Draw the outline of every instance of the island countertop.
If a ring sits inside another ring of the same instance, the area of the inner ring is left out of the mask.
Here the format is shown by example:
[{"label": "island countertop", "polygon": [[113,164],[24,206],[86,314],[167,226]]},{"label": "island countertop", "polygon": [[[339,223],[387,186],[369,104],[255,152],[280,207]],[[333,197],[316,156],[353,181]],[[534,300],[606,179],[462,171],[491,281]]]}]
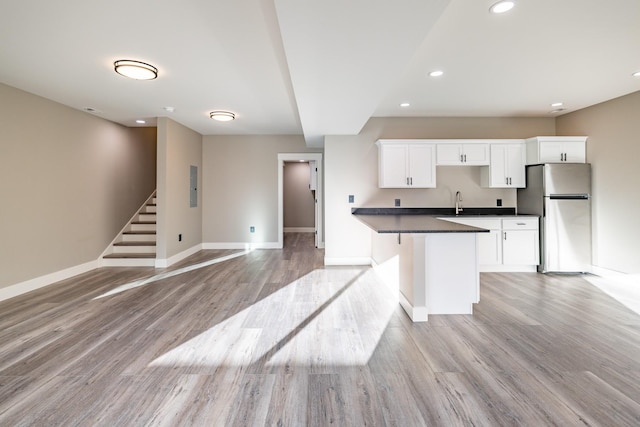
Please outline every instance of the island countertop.
[{"label": "island countertop", "polygon": [[400,214],[367,215],[359,214],[353,214],[357,219],[373,230],[378,233],[476,233],[489,232],[489,230],[485,229],[456,223],[440,219],[432,215]]}]

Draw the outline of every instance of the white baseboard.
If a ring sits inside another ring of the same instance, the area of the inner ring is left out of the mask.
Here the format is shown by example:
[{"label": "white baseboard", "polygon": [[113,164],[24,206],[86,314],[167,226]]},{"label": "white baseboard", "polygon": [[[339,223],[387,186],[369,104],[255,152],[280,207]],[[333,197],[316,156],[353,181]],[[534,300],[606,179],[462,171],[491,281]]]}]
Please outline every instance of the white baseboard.
[{"label": "white baseboard", "polygon": [[203,244],[198,244],[194,246],[171,257],[167,259],[155,259],[155,268],[166,268],[194,254],[203,249]]},{"label": "white baseboard", "polygon": [[537,272],[537,266],[533,265],[479,265],[478,268],[480,272]]},{"label": "white baseboard", "polygon": [[284,233],[293,232],[313,233],[315,232],[315,228],[313,227],[284,227],[283,230]]},{"label": "white baseboard", "polygon": [[202,249],[206,250],[215,249],[239,249],[243,250],[266,249],[279,249],[281,248],[278,242],[211,242],[202,244]]},{"label": "white baseboard", "polygon": [[330,266],[372,266],[372,259],[369,257],[324,257],[324,264]]},{"label": "white baseboard", "polygon": [[0,301],[8,299],[52,284],[92,270],[97,268],[101,265],[99,260],[95,260],[59,271],[45,275],[6,287],[0,289]]},{"label": "white baseboard", "polygon": [[593,265],[592,268],[591,273],[598,276],[603,277],[608,277],[627,276],[627,273],[625,273],[605,268]]},{"label": "white baseboard", "polygon": [[413,322],[424,322],[428,321],[428,312],[427,307],[412,306],[412,305],[400,291],[399,294],[399,301],[401,306]]}]

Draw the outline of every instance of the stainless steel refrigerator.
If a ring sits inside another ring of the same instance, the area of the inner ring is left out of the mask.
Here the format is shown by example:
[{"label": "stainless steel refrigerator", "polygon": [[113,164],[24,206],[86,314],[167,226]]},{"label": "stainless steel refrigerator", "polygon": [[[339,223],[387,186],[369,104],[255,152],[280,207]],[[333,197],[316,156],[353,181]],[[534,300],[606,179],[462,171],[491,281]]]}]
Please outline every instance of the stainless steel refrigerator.
[{"label": "stainless steel refrigerator", "polygon": [[517,214],[531,214],[540,216],[540,264],[537,271],[544,272],[586,273],[591,271],[591,164],[549,164],[531,165],[526,167],[526,188],[517,190]]}]

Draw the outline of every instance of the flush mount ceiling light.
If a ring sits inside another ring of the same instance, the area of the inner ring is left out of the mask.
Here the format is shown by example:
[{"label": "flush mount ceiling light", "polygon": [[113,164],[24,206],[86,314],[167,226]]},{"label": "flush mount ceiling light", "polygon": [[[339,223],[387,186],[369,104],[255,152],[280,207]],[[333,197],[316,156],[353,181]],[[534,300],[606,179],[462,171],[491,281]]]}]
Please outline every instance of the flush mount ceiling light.
[{"label": "flush mount ceiling light", "polygon": [[401,108],[402,107],[405,108],[410,106],[410,103],[405,103],[407,102],[399,104]]},{"label": "flush mount ceiling light", "polygon": [[435,71],[431,71],[429,74],[430,77],[439,77],[443,75],[445,73],[441,70],[433,70]]},{"label": "flush mount ceiling light", "polygon": [[515,2],[513,1],[500,1],[498,2],[493,4],[489,9],[491,13],[498,14],[504,13],[510,10],[515,6]]},{"label": "flush mount ceiling light", "polygon": [[640,77],[640,71],[637,71],[633,73],[632,76],[635,77]]},{"label": "flush mount ceiling light", "polygon": [[149,64],[143,62],[132,60],[119,60],[114,62],[114,68],[117,73],[126,77],[139,80],[152,80],[157,78],[158,72],[157,68]]},{"label": "flush mount ceiling light", "polygon": [[559,107],[563,106],[563,102],[554,102],[556,103],[552,103],[551,106],[554,107]]},{"label": "flush mount ceiling light", "polygon": [[233,112],[218,110],[210,112],[210,118],[217,121],[221,121],[225,122],[227,121],[231,121],[235,119],[235,115]]},{"label": "flush mount ceiling light", "polygon": [[140,124],[144,124],[147,122],[144,120],[139,119],[135,121],[137,122],[136,123]]}]

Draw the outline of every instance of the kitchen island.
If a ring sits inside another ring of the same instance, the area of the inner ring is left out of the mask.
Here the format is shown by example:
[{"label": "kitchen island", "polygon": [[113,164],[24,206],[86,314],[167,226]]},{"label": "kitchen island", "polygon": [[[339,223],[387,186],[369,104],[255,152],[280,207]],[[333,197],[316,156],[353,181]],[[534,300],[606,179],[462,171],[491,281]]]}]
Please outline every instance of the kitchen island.
[{"label": "kitchen island", "polygon": [[479,302],[479,275],[477,245],[477,233],[488,233],[489,230],[451,222],[436,218],[442,213],[407,209],[358,208],[353,210],[354,217],[377,233],[387,233],[398,234],[399,254],[399,270],[400,304],[414,322],[427,321],[429,314],[472,314],[473,304]]}]

